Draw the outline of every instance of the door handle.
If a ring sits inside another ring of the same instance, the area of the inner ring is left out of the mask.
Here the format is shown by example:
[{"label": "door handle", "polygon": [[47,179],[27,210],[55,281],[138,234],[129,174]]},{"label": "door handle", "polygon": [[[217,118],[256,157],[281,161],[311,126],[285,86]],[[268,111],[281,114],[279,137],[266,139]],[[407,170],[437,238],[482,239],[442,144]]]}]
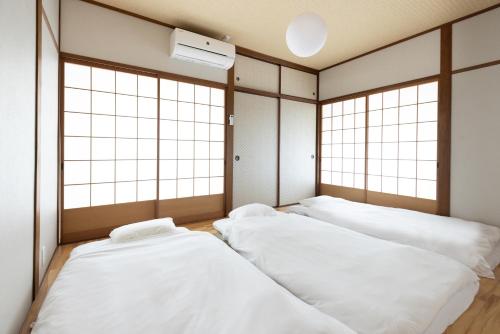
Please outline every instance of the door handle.
[{"label": "door handle", "polygon": [[313,155],[312,153],[310,157],[312,158],[310,159],[312,159],[316,158],[315,157],[314,153]]},{"label": "door handle", "polygon": [[240,156],[238,155],[236,155],[234,159],[236,160],[234,161],[239,161],[240,160]]}]

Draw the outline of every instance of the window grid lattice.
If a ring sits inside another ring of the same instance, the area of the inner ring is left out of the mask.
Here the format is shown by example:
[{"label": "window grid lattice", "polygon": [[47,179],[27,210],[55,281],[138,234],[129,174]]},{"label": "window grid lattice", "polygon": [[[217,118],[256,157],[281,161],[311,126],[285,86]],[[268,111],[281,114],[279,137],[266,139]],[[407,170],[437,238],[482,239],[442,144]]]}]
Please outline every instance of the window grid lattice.
[{"label": "window grid lattice", "polygon": [[[437,172],[437,125],[438,83],[432,82],[388,91],[367,96],[368,114],[366,118],[368,129],[367,145],[368,149],[360,159],[367,159],[367,166],[366,175],[367,179],[366,190],[436,200]],[[365,189],[364,181],[352,184],[345,181],[345,170],[338,168],[340,161],[345,165],[346,155],[342,145],[342,155],[335,157],[340,151],[334,147],[333,137],[329,138],[334,123],[328,124],[334,113],[335,105],[344,107],[344,103],[352,103],[348,100],[331,104],[322,105],[322,136],[321,183],[347,187]],[[359,173],[365,175],[364,168],[358,168]],[[336,166],[333,162],[334,158],[338,159]],[[351,164],[348,156],[347,165]],[[343,111],[342,118],[346,115]]]},{"label": "window grid lattice", "polygon": [[[160,199],[178,198],[196,196],[210,195],[223,193],[224,177],[224,96],[222,90],[207,87],[161,79],[160,112]],[[165,129],[176,127],[176,135],[172,131],[165,133]]]},{"label": "window grid lattice", "polygon": [[322,144],[321,177],[323,183],[355,188],[364,189],[364,170],[365,164],[364,160],[365,142],[365,113],[366,99],[363,97],[325,105],[322,107]]},{"label": "window grid lattice", "polygon": [[[169,187],[175,189],[174,196],[162,196],[166,198],[190,197],[197,194],[194,181],[191,193],[179,194],[177,190],[185,178],[177,176],[173,179],[175,185],[165,183],[156,178],[163,171],[157,167],[162,164],[158,159],[158,151],[162,155],[161,139],[157,134],[163,135],[161,109],[157,106],[164,101],[160,97],[163,92],[158,85],[165,79],[70,63],[65,63],[64,92],[64,209],[123,203],[147,200],[163,199],[161,195],[167,192]],[[201,194],[212,194],[223,193],[224,137],[224,90],[173,81],[169,81],[180,87],[200,88],[211,93],[218,108],[218,117],[213,122],[210,118],[204,123],[210,126],[214,124],[220,125],[217,140],[210,138],[198,140],[205,143],[219,142],[218,152],[221,158],[211,164],[218,173],[208,173],[208,190]],[[175,135],[176,155],[190,140],[176,137],[180,127],[176,124]],[[183,103],[182,97],[175,96],[172,100],[176,103]],[[176,164],[188,159],[175,156]],[[210,108],[213,104],[208,99],[206,106]],[[161,189],[157,195],[157,188]]]}]

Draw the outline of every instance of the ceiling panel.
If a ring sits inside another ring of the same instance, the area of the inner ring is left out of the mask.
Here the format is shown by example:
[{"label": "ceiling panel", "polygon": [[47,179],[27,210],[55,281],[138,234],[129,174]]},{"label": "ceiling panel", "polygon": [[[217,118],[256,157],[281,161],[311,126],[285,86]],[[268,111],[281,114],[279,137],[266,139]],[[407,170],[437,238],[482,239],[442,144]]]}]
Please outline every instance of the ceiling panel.
[{"label": "ceiling panel", "polygon": [[[231,42],[240,46],[273,56],[318,69],[331,65],[379,47],[499,3],[498,0],[381,0],[374,1],[364,0],[255,0],[251,1],[225,0],[99,0],[100,2],[183,28],[217,38],[227,35],[232,37]],[[293,55],[286,46],[285,37],[287,25],[295,16],[308,11],[317,13],[323,17],[328,27],[328,37],[325,47],[315,56],[308,58],[300,58]]]}]

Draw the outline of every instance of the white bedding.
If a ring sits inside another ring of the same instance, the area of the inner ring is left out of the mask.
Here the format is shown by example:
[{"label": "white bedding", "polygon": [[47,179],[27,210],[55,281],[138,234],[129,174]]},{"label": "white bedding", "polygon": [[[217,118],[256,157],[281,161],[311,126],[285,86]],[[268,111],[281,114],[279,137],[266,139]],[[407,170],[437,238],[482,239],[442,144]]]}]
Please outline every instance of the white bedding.
[{"label": "white bedding", "polygon": [[490,254],[486,256],[486,260],[491,268],[493,269],[497,267],[500,263],[500,242],[499,242]]},{"label": "white bedding", "polygon": [[383,239],[409,245],[436,252],[458,260],[472,269],[480,276],[494,278],[493,269],[486,259],[500,242],[500,229],[494,226],[448,217],[395,208],[391,208],[349,201],[333,197],[321,196],[322,200],[313,205],[302,205],[291,207],[288,211],[314,218],[372,236]]},{"label": "white bedding", "polygon": [[214,227],[226,238],[231,247],[254,264],[265,273],[305,302],[334,317],[360,333],[373,334],[440,334],[471,304],[479,286],[477,276],[470,269],[453,259],[420,249],[378,239],[343,228],[294,214],[269,217],[254,217],[237,220],[223,220],[215,223]]},{"label": "white bedding", "polygon": [[353,334],[354,332],[343,324],[299,300],[263,274],[215,237],[205,232],[184,232],[167,236],[163,235],[125,243],[113,243],[108,240],[91,243],[75,249],[51,288],[43,304],[33,330],[34,334],[53,333],[126,333],[224,334],[287,333],[338,333]]}]

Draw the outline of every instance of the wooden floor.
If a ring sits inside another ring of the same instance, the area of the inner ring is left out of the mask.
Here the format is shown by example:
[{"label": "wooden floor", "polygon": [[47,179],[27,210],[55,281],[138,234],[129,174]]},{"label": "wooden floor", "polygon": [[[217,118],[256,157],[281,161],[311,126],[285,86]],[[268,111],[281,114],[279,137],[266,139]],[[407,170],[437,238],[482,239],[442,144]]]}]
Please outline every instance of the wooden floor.
[{"label": "wooden floor", "polygon": [[[482,278],[480,282],[480,290],[474,301],[467,311],[452,325],[446,330],[445,334],[500,334],[500,266],[495,270],[496,280],[486,279]],[[71,252],[75,247],[86,242],[84,242],[62,245],[58,247],[50,264],[37,296],[28,314],[20,333],[30,333],[30,324],[35,320],[39,310],[48,291]],[[182,225],[192,230],[204,231],[214,233],[216,233],[212,226],[212,220],[201,222]]]}]

